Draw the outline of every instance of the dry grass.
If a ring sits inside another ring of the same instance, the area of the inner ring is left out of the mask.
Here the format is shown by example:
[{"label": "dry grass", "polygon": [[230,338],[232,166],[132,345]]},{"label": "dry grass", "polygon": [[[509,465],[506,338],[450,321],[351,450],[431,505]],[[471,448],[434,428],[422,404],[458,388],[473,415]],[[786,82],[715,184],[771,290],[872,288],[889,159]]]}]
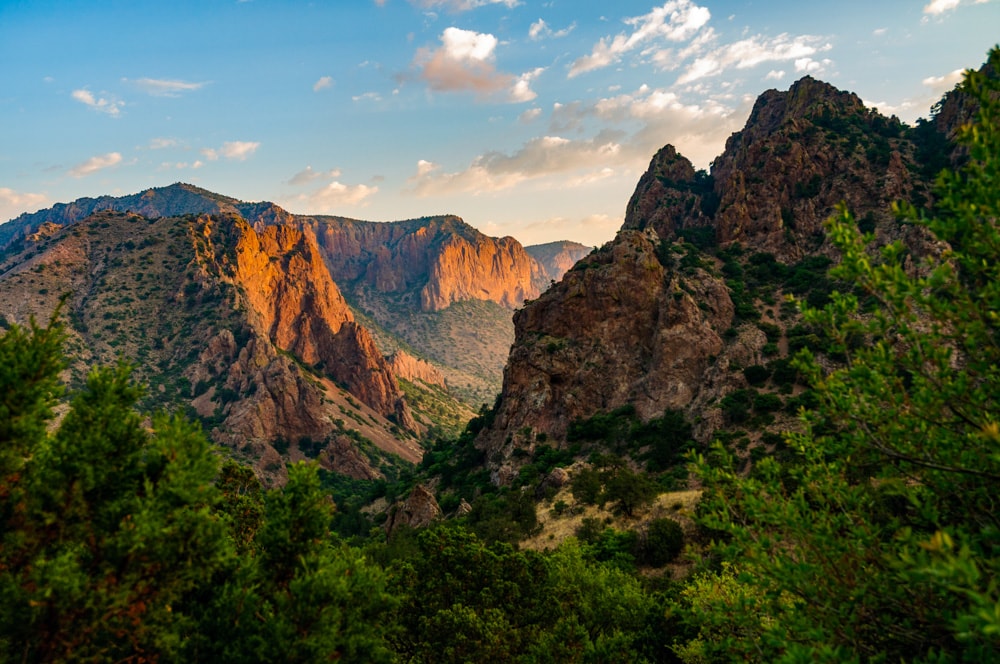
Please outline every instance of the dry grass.
[{"label": "dry grass", "polygon": [[[555,549],[569,537],[575,537],[576,533],[586,518],[596,518],[602,523],[617,530],[633,530],[641,528],[645,523],[658,518],[670,518],[681,524],[687,541],[691,541],[695,526],[693,519],[695,508],[703,492],[696,489],[663,493],[650,505],[637,511],[633,518],[627,518],[601,507],[576,503],[568,486],[561,489],[551,500],[538,504],[537,516],[541,529],[538,534],[520,543],[522,548],[540,551]],[[668,574],[674,578],[681,578],[689,572],[690,564],[682,557],[661,570],[643,570],[647,575]],[[554,505],[560,501],[565,502],[567,506],[560,515],[555,512]]]}]

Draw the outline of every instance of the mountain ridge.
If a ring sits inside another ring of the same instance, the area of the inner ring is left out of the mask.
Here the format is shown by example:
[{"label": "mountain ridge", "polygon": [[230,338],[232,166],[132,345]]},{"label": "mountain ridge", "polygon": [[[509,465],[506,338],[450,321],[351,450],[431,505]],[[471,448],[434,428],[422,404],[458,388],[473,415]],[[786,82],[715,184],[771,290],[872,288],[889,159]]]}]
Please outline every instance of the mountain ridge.
[{"label": "mountain ridge", "polygon": [[857,96],[806,76],[784,92],[769,89],[758,98],[744,128],[731,136],[709,172],[699,171],[670,144],[657,151],[627,204],[625,220],[616,238],[576,264],[557,284],[515,314],[515,336],[499,402],[475,440],[497,485],[511,484],[536,451],[550,445],[564,450],[590,419],[629,412],[641,423],[678,412],[691,423],[693,439],[703,445],[719,432],[742,442],[741,459],[756,447],[773,448],[767,426],[747,429],[740,422],[755,417],[775,430],[792,428],[795,399],[804,389],[787,370],[790,352],[819,338],[801,326],[796,311],[780,303],[787,294],[821,304],[835,285],[824,276],[834,254],[822,224],[843,200],[853,210],[863,231],[874,233],[879,244],[901,239],[917,257],[937,250],[922,228],[898,223],[889,204],[899,199],[927,200],[933,176],[928,165],[953,153],[946,143],[960,100],[951,92],[933,121],[910,128],[865,107]]}]

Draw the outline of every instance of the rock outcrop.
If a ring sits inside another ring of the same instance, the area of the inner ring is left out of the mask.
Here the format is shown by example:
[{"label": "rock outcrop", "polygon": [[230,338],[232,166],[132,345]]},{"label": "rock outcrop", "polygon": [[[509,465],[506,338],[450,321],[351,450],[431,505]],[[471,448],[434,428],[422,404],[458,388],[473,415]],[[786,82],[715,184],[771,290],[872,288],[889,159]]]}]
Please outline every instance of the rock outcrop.
[{"label": "rock outcrop", "polygon": [[[803,258],[833,257],[822,223],[845,200],[864,230],[874,232],[880,241],[902,239],[918,253],[927,248],[921,229],[900,225],[890,213],[890,202],[926,193],[930,180],[922,163],[930,142],[896,120],[866,109],[858,97],[806,76],[785,92],[767,91],[758,99],[744,129],[730,137],[710,174],[698,171],[670,145],[664,147],[653,158],[627,206],[623,227],[615,239],[578,263],[555,286],[515,314],[515,341],[505,370],[502,395],[489,425],[477,436],[476,445],[485,452],[495,483],[510,482],[538,443],[562,446],[571,423],[627,405],[643,420],[663,415],[666,409],[685,411],[698,441],[707,442],[724,422],[719,406],[721,398],[748,385],[741,368],[765,364],[776,353],[787,353],[783,338],[769,344],[767,334],[783,334],[795,321],[779,322],[776,295],[767,302],[743,289],[741,267],[775,262],[787,272]],[[727,249],[725,266],[713,253]]]},{"label": "rock outcrop", "polygon": [[334,280],[344,285],[361,286],[385,294],[409,296],[404,302],[421,311],[439,311],[456,302],[472,299],[489,300],[510,308],[518,307],[524,299],[536,297],[540,268],[514,238],[491,238],[480,233],[457,217],[445,216],[390,223],[366,222],[333,217],[296,217],[296,223],[314,232]]},{"label": "rock outcrop", "polygon": [[394,505],[389,509],[385,527],[386,532],[390,534],[403,525],[413,528],[426,527],[441,517],[442,513],[432,491],[423,485],[417,484],[406,500],[402,503]]},{"label": "rock outcrop", "polygon": [[387,361],[393,373],[398,377],[412,382],[420,381],[430,386],[434,386],[447,389],[445,378],[439,370],[427,361],[417,358],[402,350],[397,350],[388,357]]},{"label": "rock outcrop", "polygon": [[137,379],[151,386],[145,409],[193,407],[211,437],[257,467],[267,482],[282,482],[285,461],[316,457],[325,468],[360,478],[378,477],[383,452],[415,463],[423,453],[414,434],[419,431],[392,372],[368,331],[357,323],[327,271],[314,238],[293,226],[268,226],[258,233],[236,213],[151,218],[104,210],[63,227],[44,222],[25,239],[26,248],[10,247],[0,261],[0,314],[5,320],[24,323],[31,315],[43,321],[51,315],[62,293],[73,293],[66,306],[72,379],[79,379],[92,364],[124,357],[137,365]]}]

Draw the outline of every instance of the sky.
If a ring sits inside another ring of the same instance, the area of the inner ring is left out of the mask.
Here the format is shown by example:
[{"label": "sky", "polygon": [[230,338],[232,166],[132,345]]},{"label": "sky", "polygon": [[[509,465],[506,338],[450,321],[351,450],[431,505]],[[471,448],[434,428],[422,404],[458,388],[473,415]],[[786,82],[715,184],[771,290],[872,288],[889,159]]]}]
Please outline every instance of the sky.
[{"label": "sky", "polygon": [[595,246],[612,238],[622,223],[627,201],[655,151],[670,142],[699,168],[709,168],[730,134],[741,129],[758,94],[770,88],[784,90],[806,74],[856,93],[869,105],[911,124],[958,81],[964,68],[978,68],[1000,38],[1000,0],[883,0],[812,2],[801,0],[618,0],[614,2],[503,0],[0,0],[0,221],[80,197],[129,194],[182,181],[246,201],[272,201],[297,214],[330,214],[380,222],[454,213],[489,236],[513,236],[525,245],[567,239]]}]

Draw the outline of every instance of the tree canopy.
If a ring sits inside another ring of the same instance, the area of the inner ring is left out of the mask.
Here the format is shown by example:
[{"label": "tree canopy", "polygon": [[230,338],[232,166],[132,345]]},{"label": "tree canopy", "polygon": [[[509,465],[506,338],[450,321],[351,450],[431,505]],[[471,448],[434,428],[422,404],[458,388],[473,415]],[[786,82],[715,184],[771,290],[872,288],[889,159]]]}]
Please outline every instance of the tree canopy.
[{"label": "tree canopy", "polygon": [[[803,414],[804,432],[787,435],[794,460],[763,459],[748,478],[739,475],[720,446],[696,465],[711,494],[703,504],[703,523],[723,535],[717,549],[732,563],[722,572],[699,578],[700,593],[728,593],[732,601],[706,605],[696,591],[687,604],[708,607],[696,647],[685,650],[688,661],[748,658],[761,661],[993,661],[1000,657],[1000,522],[996,504],[1000,479],[1000,193],[1000,84],[985,72],[967,72],[961,87],[979,106],[974,122],[959,128],[958,141],[969,153],[965,166],[939,175],[932,210],[899,204],[896,213],[934,239],[926,256],[913,255],[898,241],[875,252],[846,208],[829,221],[829,235],[843,256],[833,275],[858,287],[850,293],[834,293],[825,309],[805,309],[805,319],[828,334],[833,349],[847,358],[843,367],[830,371],[807,350],[796,359],[818,393],[819,406]],[[1000,70],[1000,49],[992,50],[987,69]],[[876,303],[860,307],[858,291]]]}]

